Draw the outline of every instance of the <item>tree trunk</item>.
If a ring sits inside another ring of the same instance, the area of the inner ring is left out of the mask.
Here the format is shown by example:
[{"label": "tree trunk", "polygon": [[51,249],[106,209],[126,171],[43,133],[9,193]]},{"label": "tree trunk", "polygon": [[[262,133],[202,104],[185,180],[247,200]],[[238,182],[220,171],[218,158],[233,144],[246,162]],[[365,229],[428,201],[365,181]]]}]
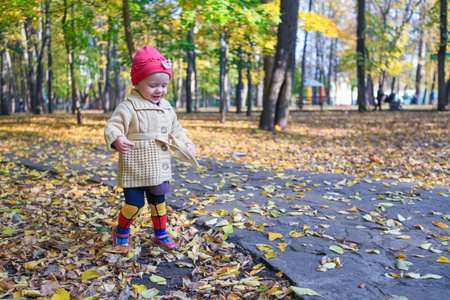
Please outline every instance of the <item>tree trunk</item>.
[{"label": "tree trunk", "polygon": [[358,8],[357,19],[357,45],[356,49],[357,55],[357,67],[358,89],[358,97],[357,102],[359,111],[367,111],[366,102],[365,74],[365,19],[364,15],[365,11],[365,0],[358,0],[357,3]]},{"label": "tree trunk", "polygon": [[396,79],[398,78],[394,77],[392,78],[391,87],[391,93],[395,93],[395,91]]},{"label": "tree trunk", "polygon": [[437,111],[446,111],[447,97],[446,93],[445,62],[446,52],[448,40],[447,17],[448,13],[447,0],[440,0],[440,44],[438,54],[438,106]]},{"label": "tree trunk", "polygon": [[52,87],[53,75],[53,71],[52,66],[53,68],[53,62],[51,44],[51,32],[49,27],[48,53],[48,83],[47,81],[48,87],[48,113],[51,114],[54,112],[54,101]]},{"label": "tree trunk", "polygon": [[221,118],[220,122],[224,124],[226,120],[227,102],[229,91],[228,76],[229,78],[228,67],[229,46],[228,43],[228,28],[225,28],[224,33],[224,46],[225,48],[223,62],[223,96],[221,102]]},{"label": "tree trunk", "polygon": [[372,104],[374,104],[374,95],[373,80],[371,75],[369,72],[367,79],[367,93],[366,97],[369,99],[369,103]]},{"label": "tree trunk", "polygon": [[[30,103],[29,92],[27,92],[27,88],[28,84],[26,75],[26,71],[24,69],[24,65],[22,64],[20,64],[20,69],[21,87],[21,91],[23,102],[23,111],[28,111],[29,105]],[[25,58],[25,54],[28,52],[24,51],[24,58]],[[28,59],[22,59],[25,61],[26,64],[27,60]]]},{"label": "tree trunk", "polygon": [[258,84],[256,88],[256,107],[262,107],[263,99],[263,78],[260,78],[260,82]]},{"label": "tree trunk", "polygon": [[222,107],[226,107],[226,105],[222,106],[222,102],[225,101],[224,94],[224,78],[225,66],[224,62],[225,52],[225,35],[223,32],[221,35],[220,43],[221,45],[219,63],[219,95],[220,109],[220,113],[222,113]]},{"label": "tree trunk", "polygon": [[236,109],[236,113],[239,114],[241,113],[242,103],[242,91],[243,85],[242,78],[243,58],[243,56],[242,49],[239,49],[238,52],[239,61],[238,64],[238,84],[236,85],[235,100]]},{"label": "tree trunk", "polygon": [[36,84],[36,89],[37,101],[34,113],[38,114],[41,113],[44,108],[45,95],[44,82],[44,61],[48,45],[50,33],[50,25],[49,8],[49,4],[45,4],[45,19],[46,17],[44,28],[42,35],[42,47],[38,55],[37,75]]},{"label": "tree trunk", "polygon": [[[64,1],[65,6],[64,13],[62,21],[64,38],[65,45],[66,51],[68,58],[70,72],[71,82],[72,106],[72,114],[77,113],[77,122],[79,125],[84,123],[81,116],[81,110],[77,96],[76,89],[76,84],[74,70],[74,52],[73,41],[70,46],[69,41],[68,26],[65,26],[67,19],[67,0]],[[72,3],[72,9],[71,14],[72,16],[71,29],[73,33],[75,29],[74,26],[73,11],[74,13],[74,6]]]},{"label": "tree trunk", "polygon": [[11,90],[12,92],[12,97],[10,103],[11,103],[10,112],[12,113],[16,112],[16,108],[17,106],[18,108],[20,99],[19,100],[19,95],[15,78],[13,70],[13,68],[9,51],[6,45],[6,43],[4,46],[5,50],[5,54],[6,62],[9,74]]},{"label": "tree trunk", "polygon": [[115,83],[114,88],[115,88],[113,105],[110,110],[115,110],[115,109],[121,101],[122,81],[121,82],[120,67],[121,69],[119,58],[119,45],[117,41],[115,41],[114,44],[114,51],[113,49],[115,65],[114,66],[114,75]]},{"label": "tree trunk", "polygon": [[129,53],[130,58],[132,61],[136,53],[133,42],[132,37],[130,21],[129,8],[128,0],[123,0],[123,5],[122,9],[124,22],[124,27],[126,40],[127,46]]},{"label": "tree trunk", "polygon": [[263,98],[262,105],[264,108],[264,103],[267,103],[268,99],[268,94],[270,86],[272,79],[273,71],[275,63],[275,55],[271,56],[268,56],[264,57],[264,75],[265,73],[263,88]]},{"label": "tree trunk", "polygon": [[9,115],[10,113],[8,97],[8,73],[6,59],[6,50],[4,46],[1,52],[1,96],[0,111],[0,115]]},{"label": "tree trunk", "polygon": [[106,52],[107,50],[107,56],[106,54],[107,60],[106,67],[104,70],[104,75],[103,106],[104,112],[108,112],[111,111],[112,103],[113,100],[112,95],[112,90],[110,76],[111,71],[112,67],[112,51],[113,43],[111,39],[111,35],[113,26],[111,22],[111,20],[109,20],[109,24],[108,35],[110,37],[108,40],[107,47]]},{"label": "tree trunk", "polygon": [[192,48],[194,47],[193,42],[193,38],[192,33],[193,29],[192,26],[189,30],[188,35],[188,48],[186,54],[187,64],[188,62],[186,73],[186,112],[188,113],[192,113],[192,75],[194,72],[194,51]]},{"label": "tree trunk", "polygon": [[[262,101],[261,106],[263,106],[267,101],[268,93],[271,82],[272,75],[275,61],[275,55],[271,55],[273,56],[265,56],[263,60],[264,60],[264,75],[263,88]],[[261,0],[261,2],[265,4],[273,2],[275,0]],[[272,31],[275,31],[273,25],[271,26]]]},{"label": "tree trunk", "polygon": [[24,46],[26,52],[27,50],[26,58],[27,56],[27,68],[28,90],[30,100],[30,104],[29,108],[32,113],[36,113],[37,102],[36,75],[33,58],[34,54],[31,47],[32,43],[31,36],[32,35],[31,30],[32,19],[28,17],[25,27],[26,42],[24,41],[25,45]]},{"label": "tree trunk", "polygon": [[447,82],[446,92],[447,94],[447,100],[446,104],[449,105],[450,105],[450,77]]},{"label": "tree trunk", "polygon": [[432,102],[434,99],[434,94],[436,93],[434,93],[436,82],[436,76],[438,72],[436,70],[433,74],[433,77],[431,86],[429,99],[428,104],[433,104]]},{"label": "tree trunk", "polygon": [[193,66],[195,85],[195,111],[198,111],[200,106],[200,102],[199,89],[198,75],[196,63],[196,58],[195,51],[193,51]]},{"label": "tree trunk", "polygon": [[[418,48],[419,46],[418,53],[418,62],[416,71],[415,90],[416,96],[419,102],[421,90],[422,72],[422,66],[423,46],[423,39],[424,31],[422,25],[420,28],[419,35],[419,39]],[[421,23],[423,23],[424,15],[425,17],[425,12],[421,12]]]},{"label": "tree trunk", "polygon": [[[305,31],[304,43],[303,48],[301,64],[301,71],[300,90],[300,94],[299,101],[298,105],[300,109],[303,109],[304,93],[305,70],[306,51],[307,47],[308,31]],[[310,0],[309,5],[309,11],[311,10],[312,0]]]},{"label": "tree trunk", "polygon": [[331,44],[329,56],[329,65],[327,75],[327,83],[326,94],[328,97],[329,105],[331,102],[330,103],[331,96],[331,75],[332,73],[334,56],[335,46],[337,40],[335,39],[331,39]]},{"label": "tree trunk", "polygon": [[246,116],[251,116],[252,114],[252,91],[253,88],[252,85],[251,70],[252,68],[250,56],[249,57],[249,62],[247,68],[247,79],[248,83],[247,96],[247,111]]},{"label": "tree trunk", "polygon": [[282,0],[280,6],[281,18],[281,22],[278,28],[278,41],[277,50],[275,58],[275,62],[270,85],[263,107],[263,111],[260,120],[259,128],[268,131],[273,131],[276,124],[282,129],[286,129],[289,112],[289,106],[292,93],[292,86],[295,63],[295,49],[297,28],[298,16],[298,11],[299,1]]},{"label": "tree trunk", "polygon": [[183,67],[182,69],[183,61],[182,56],[180,50],[180,56],[178,66],[179,64],[178,71],[178,77],[177,92],[177,96],[175,105],[178,109],[182,108],[182,97],[183,89],[182,91],[183,85]]}]

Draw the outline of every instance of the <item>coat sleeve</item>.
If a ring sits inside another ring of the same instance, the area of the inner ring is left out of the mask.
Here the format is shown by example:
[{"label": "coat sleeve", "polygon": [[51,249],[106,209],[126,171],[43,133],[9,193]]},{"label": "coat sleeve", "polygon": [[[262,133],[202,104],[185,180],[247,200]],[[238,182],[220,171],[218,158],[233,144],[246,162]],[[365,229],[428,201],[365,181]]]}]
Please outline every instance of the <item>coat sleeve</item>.
[{"label": "coat sleeve", "polygon": [[105,125],[104,136],[107,147],[109,151],[118,151],[112,144],[118,137],[122,136],[126,136],[128,132],[131,119],[131,112],[125,103],[121,103],[116,109],[111,117]]},{"label": "coat sleeve", "polygon": [[195,145],[187,136],[181,124],[179,123],[177,119],[177,115],[174,110],[172,110],[173,114],[172,130],[171,134],[176,138],[182,141],[184,144],[189,143],[195,146]]}]

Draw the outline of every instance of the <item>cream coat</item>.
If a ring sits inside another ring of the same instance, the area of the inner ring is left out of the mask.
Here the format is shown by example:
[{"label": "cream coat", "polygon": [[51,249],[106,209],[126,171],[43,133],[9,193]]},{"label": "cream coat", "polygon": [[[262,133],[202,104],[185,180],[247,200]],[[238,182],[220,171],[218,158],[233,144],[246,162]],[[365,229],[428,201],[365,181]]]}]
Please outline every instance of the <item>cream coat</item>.
[{"label": "cream coat", "polygon": [[195,168],[199,167],[197,162],[185,145],[192,142],[186,135],[181,125],[177,120],[177,115],[168,101],[162,98],[158,106],[143,98],[137,91],[133,89],[127,99],[118,106],[105,126],[105,140],[110,151],[118,151],[111,145],[118,137],[123,136],[134,142],[135,146],[126,154],[119,153],[118,172],[118,183],[120,187],[125,188],[148,186],[155,186],[171,179],[171,149],[183,160],[189,161]]}]

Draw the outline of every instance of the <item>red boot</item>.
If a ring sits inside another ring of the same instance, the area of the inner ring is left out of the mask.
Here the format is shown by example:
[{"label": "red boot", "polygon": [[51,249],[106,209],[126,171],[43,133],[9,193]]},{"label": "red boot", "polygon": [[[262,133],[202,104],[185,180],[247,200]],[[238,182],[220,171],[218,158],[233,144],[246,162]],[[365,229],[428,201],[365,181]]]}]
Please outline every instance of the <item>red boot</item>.
[{"label": "red boot", "polygon": [[121,246],[129,246],[129,242],[125,244],[117,244],[117,238],[127,238],[129,237],[129,233],[127,234],[121,234],[117,233],[116,227],[114,227],[114,229],[112,231],[113,245],[114,247]]},{"label": "red boot", "polygon": [[153,238],[153,242],[161,248],[164,249],[169,249],[169,250],[178,248],[178,245],[174,242],[172,241],[165,243],[162,242],[163,239],[168,238],[168,234],[167,234],[159,236],[157,235],[156,234]]}]

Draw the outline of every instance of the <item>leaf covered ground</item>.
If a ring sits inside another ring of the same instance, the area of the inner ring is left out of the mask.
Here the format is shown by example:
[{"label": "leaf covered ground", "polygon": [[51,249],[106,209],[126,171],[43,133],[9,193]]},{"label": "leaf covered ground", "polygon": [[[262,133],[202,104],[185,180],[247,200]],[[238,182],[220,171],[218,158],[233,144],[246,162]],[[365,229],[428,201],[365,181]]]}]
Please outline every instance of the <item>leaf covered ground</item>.
[{"label": "leaf covered ground", "polygon": [[[288,129],[283,132],[270,133],[257,129],[259,113],[250,118],[243,115],[228,114],[226,124],[220,124],[218,113],[197,113],[191,114],[179,113],[179,119],[190,137],[197,146],[197,152],[200,157],[241,162],[263,167],[292,169],[332,173],[341,173],[361,177],[370,177],[405,181],[422,182],[429,184],[450,185],[450,113],[430,111],[373,112],[362,114],[356,112],[336,111],[319,112],[315,111],[302,112],[294,111],[291,115]],[[75,117],[68,115],[58,115],[52,118],[23,116],[0,119],[0,130],[3,134],[12,133],[16,135],[25,134],[40,136],[49,141],[54,140],[75,143],[86,142],[94,147],[103,143],[103,127],[109,115],[84,115],[85,125],[77,126]],[[10,147],[17,147],[15,142]]]},{"label": "leaf covered ground", "polygon": [[[181,211],[170,211],[171,231],[182,247],[176,253],[165,253],[152,245],[149,233],[151,225],[145,213],[136,222],[133,249],[111,249],[109,232],[122,203],[120,189],[90,182],[91,176],[77,171],[74,166],[102,176],[102,172],[91,166],[90,161],[104,157],[104,164],[113,165],[118,156],[88,154],[92,150],[103,149],[103,127],[109,115],[84,115],[85,125],[78,126],[73,116],[65,115],[29,117],[23,115],[0,119],[0,153],[10,152],[19,157],[31,157],[35,163],[49,164],[57,171],[53,174],[29,169],[1,157],[0,200],[1,239],[0,244],[0,288],[6,297],[46,297],[54,299],[113,297],[151,298],[155,295],[172,299],[208,297],[222,299],[285,297],[293,291],[299,294],[315,294],[312,290],[291,287],[284,281],[265,272],[264,266],[254,264],[251,258],[240,253],[224,237],[226,226],[217,231],[197,232],[192,225],[193,217]],[[349,174],[355,176],[414,181],[427,188],[450,184],[449,114],[432,112],[388,112],[363,114],[339,112],[293,112],[288,131],[269,133],[257,129],[257,118],[229,115],[227,124],[220,124],[216,113],[179,114],[179,118],[197,146],[197,152],[200,157],[246,163],[258,168],[289,169]],[[103,172],[105,176],[115,177],[114,173]],[[167,270],[175,271],[178,276],[172,276]],[[322,266],[334,263],[325,261]]]},{"label": "leaf covered ground", "polygon": [[14,163],[3,163],[2,168],[0,218],[2,226],[0,246],[0,282],[1,298],[18,298],[41,297],[50,299],[117,299],[139,298],[144,299],[162,297],[166,299],[209,298],[213,299],[274,298],[280,295],[285,296],[292,291],[286,282],[265,272],[263,266],[254,264],[251,257],[236,251],[235,246],[225,240],[221,230],[200,232],[191,225],[195,219],[188,220],[187,213],[170,211],[168,228],[172,238],[177,240],[180,247],[177,251],[166,252],[153,245],[149,212],[145,211],[136,221],[132,231],[133,247],[112,248],[110,230],[118,214],[122,197],[120,188],[113,189],[101,184],[87,183],[84,176],[53,175],[46,171],[31,170]]}]

